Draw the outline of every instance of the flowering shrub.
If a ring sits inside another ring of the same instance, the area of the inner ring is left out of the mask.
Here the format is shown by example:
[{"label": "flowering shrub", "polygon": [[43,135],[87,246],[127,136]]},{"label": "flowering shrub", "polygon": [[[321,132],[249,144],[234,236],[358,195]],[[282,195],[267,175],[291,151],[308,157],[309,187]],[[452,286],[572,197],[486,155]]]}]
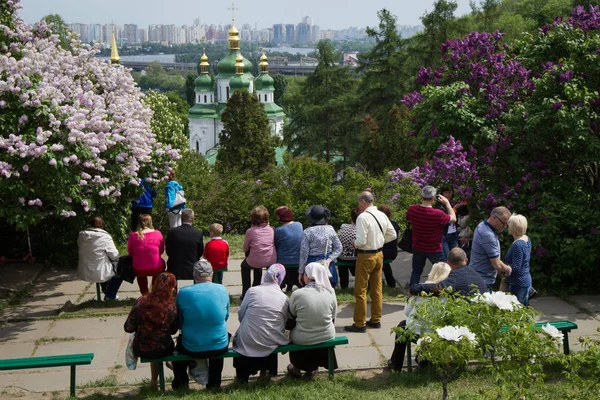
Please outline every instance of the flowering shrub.
[{"label": "flowering shrub", "polygon": [[[463,39],[448,41],[444,46],[444,65],[437,70],[423,69],[417,79],[422,89],[405,97],[404,104],[410,107],[416,157],[424,162],[411,172],[395,171],[393,176],[408,177],[418,184],[450,182],[463,198],[472,195],[474,221],[481,220],[494,206],[503,205],[528,217],[535,258],[531,260],[533,281],[565,290],[580,281],[580,276],[589,276],[585,286],[600,279],[600,271],[594,267],[600,260],[598,226],[600,211],[597,206],[600,189],[600,171],[596,157],[600,149],[600,92],[600,70],[596,67],[600,62],[600,7],[590,7],[588,11],[579,5],[568,20],[557,19],[551,26],[544,26],[515,43],[502,43],[502,33],[471,33]],[[453,148],[459,142],[465,147],[441,156],[437,153],[442,146]]]},{"label": "flowering shrub", "polygon": [[[122,217],[126,212],[129,200],[139,195],[139,178],[161,179],[171,160],[178,158],[178,152],[171,147],[158,143],[151,129],[152,112],[142,101],[142,95],[128,72],[120,68],[115,68],[94,58],[100,48],[84,45],[73,37],[69,51],[60,47],[59,40],[43,21],[33,26],[24,24],[17,16],[18,0],[0,2],[0,204],[0,217],[13,227],[22,229],[47,221],[58,224],[65,219],[73,219],[70,225],[81,228],[90,213],[100,214],[117,228],[121,227]],[[70,240],[60,237],[61,242]]]},{"label": "flowering shrub", "polygon": [[151,130],[155,135],[158,142],[169,145],[173,148],[181,152],[189,150],[189,141],[185,132],[186,124],[186,117],[176,111],[176,105],[172,103],[166,95],[150,90],[146,93],[142,100],[145,105],[149,106],[153,114],[150,123]]}]

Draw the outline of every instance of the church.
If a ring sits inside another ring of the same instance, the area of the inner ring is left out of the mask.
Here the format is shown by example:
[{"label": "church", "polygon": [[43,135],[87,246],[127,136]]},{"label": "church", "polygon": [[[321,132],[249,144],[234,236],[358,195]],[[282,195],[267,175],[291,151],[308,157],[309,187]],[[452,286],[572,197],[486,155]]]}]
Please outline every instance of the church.
[{"label": "church", "polygon": [[283,127],[285,115],[283,109],[274,103],[274,81],[268,72],[267,56],[263,53],[260,59],[260,73],[256,78],[252,74],[252,65],[250,61],[243,57],[240,51],[240,41],[239,32],[233,23],[228,37],[229,53],[217,65],[218,73],[215,78],[209,75],[209,60],[205,53],[201,56],[200,74],[195,83],[195,104],[188,112],[190,135],[189,149],[206,156],[210,153],[214,153],[219,143],[219,135],[223,128],[221,116],[227,105],[228,100],[236,91],[245,89],[251,93],[255,93],[265,109],[265,113],[270,125],[272,135],[283,136]]}]

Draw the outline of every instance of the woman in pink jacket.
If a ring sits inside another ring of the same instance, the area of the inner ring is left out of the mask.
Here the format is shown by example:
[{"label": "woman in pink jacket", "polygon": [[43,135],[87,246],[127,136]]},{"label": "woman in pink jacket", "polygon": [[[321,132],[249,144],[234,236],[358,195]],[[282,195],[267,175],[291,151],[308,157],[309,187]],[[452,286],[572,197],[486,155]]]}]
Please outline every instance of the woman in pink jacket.
[{"label": "woman in pink jacket", "polygon": [[246,255],[246,259],[241,263],[242,290],[241,300],[250,286],[250,280],[251,270],[254,270],[252,286],[260,285],[262,276],[262,269],[275,263],[277,258],[274,241],[274,231],[273,227],[269,225],[269,212],[264,206],[257,206],[252,210],[251,217],[252,227],[246,231],[244,243],[244,251]]},{"label": "woman in pink jacket", "polygon": [[156,276],[165,270],[165,263],[161,256],[164,251],[164,240],[160,231],[154,229],[152,223],[152,218],[149,214],[144,214],[139,217],[138,230],[130,235],[128,241],[128,252],[132,257],[132,264],[141,294],[144,295],[148,293],[148,276]]}]

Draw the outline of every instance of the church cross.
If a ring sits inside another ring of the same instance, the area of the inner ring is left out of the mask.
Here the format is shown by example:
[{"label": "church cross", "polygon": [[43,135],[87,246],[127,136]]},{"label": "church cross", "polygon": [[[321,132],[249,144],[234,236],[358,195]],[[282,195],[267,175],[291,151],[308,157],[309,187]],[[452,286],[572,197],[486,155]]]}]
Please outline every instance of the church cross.
[{"label": "church cross", "polygon": [[235,8],[235,3],[236,2],[232,1],[232,4],[230,8],[227,9],[232,11],[232,21],[236,20],[235,19],[235,11],[238,11],[239,9],[240,8]]}]

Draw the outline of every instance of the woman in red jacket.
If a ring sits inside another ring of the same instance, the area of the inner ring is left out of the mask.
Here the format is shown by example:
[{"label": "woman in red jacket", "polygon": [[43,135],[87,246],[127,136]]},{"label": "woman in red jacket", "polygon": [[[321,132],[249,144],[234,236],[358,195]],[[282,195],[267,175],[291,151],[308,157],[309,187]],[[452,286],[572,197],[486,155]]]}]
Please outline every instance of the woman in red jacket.
[{"label": "woman in red jacket", "polygon": [[148,276],[156,276],[165,270],[165,261],[161,258],[164,251],[164,240],[160,231],[154,229],[152,223],[152,218],[149,214],[144,214],[139,217],[138,230],[130,235],[128,241],[128,252],[132,257],[132,265],[137,279],[141,294],[144,295],[148,293]]}]

